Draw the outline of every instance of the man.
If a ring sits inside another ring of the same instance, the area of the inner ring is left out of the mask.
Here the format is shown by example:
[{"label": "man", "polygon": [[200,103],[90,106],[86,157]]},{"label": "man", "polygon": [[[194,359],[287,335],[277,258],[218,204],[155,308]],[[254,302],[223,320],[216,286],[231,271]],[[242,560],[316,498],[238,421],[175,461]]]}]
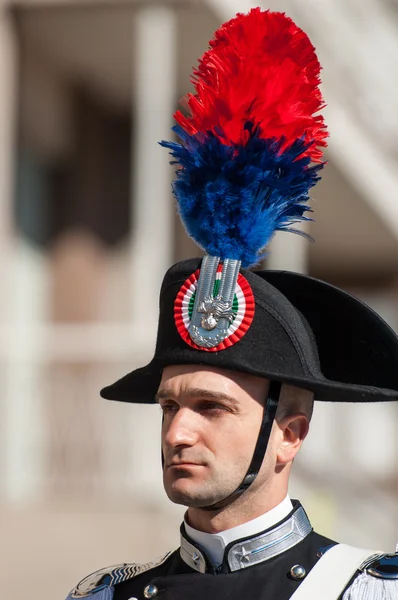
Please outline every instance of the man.
[{"label": "man", "polygon": [[326,134],[322,117],[313,115],[323,106],[319,86],[319,64],[307,36],[284,15],[256,9],[221,26],[194,74],[196,93],[188,98],[189,116],[176,113],[180,143],[164,142],[179,164],[174,190],[186,230],[206,252],[204,258],[184,261],[170,268],[162,282],[158,334],[154,360],[101,391],[104,398],[126,402],[159,403],[163,413],[162,440],[164,486],[170,500],[188,507],[181,530],[181,547],[152,565],[127,564],[101,571],[81,581],[68,598],[92,597],[96,600],[132,600],[159,597],[165,600],[238,599],[249,596],[263,600],[333,600],[398,599],[398,557],[342,546],[315,533],[302,506],[288,497],[288,481],[292,464],[308,432],[313,400],[361,402],[398,399],[398,338],[375,312],[344,292],[321,281],[290,272],[250,271],[246,268],[257,261],[274,232],[306,218],[308,191],[317,181]]}]

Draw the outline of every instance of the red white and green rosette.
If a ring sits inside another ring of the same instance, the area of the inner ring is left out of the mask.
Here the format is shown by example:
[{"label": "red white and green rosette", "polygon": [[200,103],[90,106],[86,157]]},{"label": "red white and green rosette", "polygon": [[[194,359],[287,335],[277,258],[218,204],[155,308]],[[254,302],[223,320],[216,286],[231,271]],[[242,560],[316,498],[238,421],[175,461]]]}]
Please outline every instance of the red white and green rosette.
[{"label": "red white and green rosette", "polygon": [[[185,281],[177,295],[174,306],[174,316],[177,329],[183,340],[191,347],[198,350],[210,352],[220,351],[232,346],[242,338],[251,326],[253,320],[255,309],[254,295],[249,283],[243,275],[239,273],[236,285],[232,308],[234,314],[234,318],[228,329],[227,337],[220,343],[216,346],[209,348],[198,346],[191,338],[189,331],[189,326],[191,321],[200,272],[199,268]],[[214,285],[213,294],[216,297],[220,283],[223,266],[219,265]]]}]

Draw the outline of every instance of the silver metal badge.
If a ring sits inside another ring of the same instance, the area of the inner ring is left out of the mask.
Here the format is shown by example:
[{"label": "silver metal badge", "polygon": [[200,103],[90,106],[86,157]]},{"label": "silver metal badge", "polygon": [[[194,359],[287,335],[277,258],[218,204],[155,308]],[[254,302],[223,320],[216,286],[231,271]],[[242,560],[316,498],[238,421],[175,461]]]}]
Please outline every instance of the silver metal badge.
[{"label": "silver metal badge", "polygon": [[217,278],[219,272],[220,258],[206,255],[202,261],[191,321],[189,327],[189,334],[194,342],[200,347],[209,348],[215,347],[229,335],[229,328],[235,317],[233,310],[233,300],[241,262],[237,260],[225,259],[222,264],[221,277]]},{"label": "silver metal badge", "polygon": [[189,276],[178,291],[174,304],[174,316],[176,328],[185,343],[197,350],[212,352],[222,351],[239,342],[249,329],[252,323],[255,312],[255,305],[254,294],[248,281],[240,271],[240,261],[231,259],[222,260],[218,257],[206,255],[202,261],[201,267]]}]

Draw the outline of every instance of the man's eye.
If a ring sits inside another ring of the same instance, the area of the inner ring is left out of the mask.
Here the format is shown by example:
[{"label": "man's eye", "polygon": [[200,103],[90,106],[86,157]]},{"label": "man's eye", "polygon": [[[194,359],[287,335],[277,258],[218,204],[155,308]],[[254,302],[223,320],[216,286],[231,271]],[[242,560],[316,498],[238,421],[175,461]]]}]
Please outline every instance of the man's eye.
[{"label": "man's eye", "polygon": [[226,407],[221,404],[214,402],[207,402],[203,405],[202,410],[215,411],[223,411],[227,410]]},{"label": "man's eye", "polygon": [[164,414],[169,413],[176,411],[178,407],[174,404],[170,404],[163,404],[161,407],[161,409]]}]

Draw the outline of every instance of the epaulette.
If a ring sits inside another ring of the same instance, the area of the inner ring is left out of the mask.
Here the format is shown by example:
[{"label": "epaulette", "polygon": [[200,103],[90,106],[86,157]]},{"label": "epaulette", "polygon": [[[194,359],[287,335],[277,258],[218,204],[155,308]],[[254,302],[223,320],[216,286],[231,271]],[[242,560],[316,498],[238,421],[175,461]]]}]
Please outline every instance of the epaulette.
[{"label": "epaulette", "polygon": [[343,600],[398,600],[398,553],[393,554],[384,554],[370,557],[359,567],[359,574],[344,594]]},{"label": "epaulette", "polygon": [[124,563],[99,570],[85,577],[70,593],[66,600],[72,600],[84,598],[88,598],[95,595],[95,600],[112,600],[115,585],[136,577],[141,574],[161,565],[168,559],[172,552],[168,552],[165,556],[152,562],[142,564],[132,563]]}]

